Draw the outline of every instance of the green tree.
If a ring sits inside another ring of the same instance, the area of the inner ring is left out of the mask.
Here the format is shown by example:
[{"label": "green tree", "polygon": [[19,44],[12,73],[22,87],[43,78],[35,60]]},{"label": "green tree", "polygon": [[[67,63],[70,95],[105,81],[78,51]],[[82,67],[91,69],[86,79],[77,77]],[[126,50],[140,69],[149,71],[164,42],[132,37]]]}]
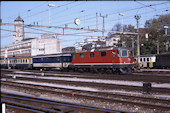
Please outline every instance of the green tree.
[{"label": "green tree", "polygon": [[148,35],[149,33],[149,39],[146,41],[145,37],[140,37],[140,44],[145,45],[140,48],[141,50],[141,54],[157,54],[157,45],[159,45],[159,53],[168,51],[168,48],[166,48],[167,45],[166,44],[170,42],[170,37],[164,35],[164,26],[166,25],[170,25],[170,15],[160,15],[159,18],[155,18],[148,20],[146,20],[145,25],[145,30],[146,28]]}]

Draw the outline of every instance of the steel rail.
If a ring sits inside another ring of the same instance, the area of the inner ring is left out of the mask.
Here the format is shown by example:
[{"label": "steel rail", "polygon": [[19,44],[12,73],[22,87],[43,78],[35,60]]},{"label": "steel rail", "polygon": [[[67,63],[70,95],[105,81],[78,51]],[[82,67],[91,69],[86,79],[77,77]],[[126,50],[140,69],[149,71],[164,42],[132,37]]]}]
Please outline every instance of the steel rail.
[{"label": "steel rail", "polygon": [[[169,107],[169,106],[158,105],[147,103],[135,102],[134,99],[135,101],[135,97],[132,97],[133,100],[129,100],[128,102],[128,100],[124,100],[112,98],[108,98],[93,96],[89,95],[91,96],[87,95],[79,94],[75,93],[75,97],[80,98],[86,98],[90,100],[92,99],[93,100],[102,100],[113,103],[119,103],[128,104],[132,105],[141,106],[153,109],[161,109],[166,110],[164,111],[170,110]],[[19,87],[23,87],[21,88],[25,87],[26,89],[31,88],[29,89],[35,90],[39,92],[48,92],[48,93],[50,92],[54,94],[60,94],[69,96],[70,95],[71,97],[71,93],[65,92],[59,92],[49,89],[50,88],[45,89],[32,87],[18,86]],[[169,100],[164,100],[166,101],[162,102],[168,104],[169,102]],[[147,102],[146,99],[145,101]],[[154,103],[156,103],[155,101]]]},{"label": "steel rail", "polygon": [[17,100],[31,102],[35,102],[43,104],[52,105],[61,106],[59,107],[63,106],[70,107],[72,109],[77,111],[78,110],[85,110],[90,111],[94,113],[131,113],[133,112],[128,112],[124,111],[114,110],[102,108],[91,106],[89,106],[81,104],[68,103],[66,102],[58,101],[47,99],[40,98],[38,97],[26,96],[15,94],[2,92],[1,94],[2,98],[19,99]]},{"label": "steel rail", "polygon": [[[64,84],[62,83],[68,84],[72,84],[77,85],[77,84],[82,86],[86,86],[88,84],[91,86],[98,86],[109,89],[123,89],[128,91],[133,89],[134,90],[140,92],[142,92],[143,87],[142,85],[140,86],[130,86],[126,85],[112,84],[100,83],[84,82],[75,81],[59,80],[47,79],[32,77],[17,77],[18,80],[25,80],[30,81],[28,80],[35,81],[46,82],[51,83]],[[162,92],[160,93],[165,93],[169,94],[170,93],[170,89],[166,88],[160,88],[152,87],[152,92],[155,93]],[[1,78],[12,78],[12,74],[11,76],[3,76],[5,75],[1,76]]]},{"label": "steel rail", "polygon": [[[25,113],[26,111],[29,112],[44,113],[50,112],[51,113],[61,113],[61,112],[54,110],[41,107],[40,107],[33,105],[25,104],[20,102],[12,101],[8,99],[1,99],[1,102],[5,103],[7,107],[9,107],[14,109],[23,110],[21,111]],[[3,95],[2,96],[3,98]]]},{"label": "steel rail", "polygon": [[[97,92],[89,91],[74,89],[62,88],[58,87],[46,86],[31,84],[25,83],[19,83],[12,81],[1,81],[2,85],[4,84],[7,85],[11,85],[9,84],[21,87],[19,86],[20,84],[22,88],[23,87],[28,88],[31,86],[35,88],[35,87],[40,89],[39,87],[43,87],[41,89],[44,88],[44,90],[51,92],[52,91],[56,92],[56,93],[58,92],[53,90],[57,90],[56,89],[62,90],[62,91],[63,94],[68,93],[66,94],[71,95],[73,92],[76,95],[83,94],[81,95],[86,94],[84,95],[91,94],[93,97],[93,95],[97,96],[95,95],[99,95],[99,97],[100,97],[104,96],[102,97],[108,96],[108,99],[117,98],[127,99],[138,100],[142,100],[146,102],[153,101],[151,102],[158,103],[169,104],[170,100],[166,99],[162,99],[150,97],[140,96],[135,96],[123,94],[118,94],[103,92]],[[64,93],[63,91],[64,89],[65,91]],[[6,83],[7,82],[9,83]]]}]

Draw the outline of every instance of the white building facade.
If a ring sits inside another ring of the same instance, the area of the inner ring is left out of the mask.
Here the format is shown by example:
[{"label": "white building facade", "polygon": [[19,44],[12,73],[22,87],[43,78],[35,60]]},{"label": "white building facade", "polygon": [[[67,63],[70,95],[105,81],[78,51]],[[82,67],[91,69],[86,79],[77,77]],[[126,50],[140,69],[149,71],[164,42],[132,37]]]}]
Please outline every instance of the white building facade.
[{"label": "white building facade", "polygon": [[99,46],[101,45],[97,45],[96,42],[98,41],[105,42],[105,38],[95,37],[91,37],[93,38],[87,38],[81,41],[74,44],[75,46],[76,51],[82,51],[83,46],[87,44],[90,44],[91,43],[93,47]]},{"label": "white building facade", "polygon": [[14,30],[13,40],[14,39],[13,43],[7,46],[3,47],[1,47],[1,59],[5,59],[13,57],[26,57],[40,55],[49,54],[53,54],[60,53],[62,52],[61,45],[61,40],[57,39],[53,34],[44,34],[39,38],[24,38],[24,26],[23,28],[24,22],[20,16],[18,16],[16,20],[15,18],[14,24],[15,22],[14,28],[15,32]]},{"label": "white building facade", "polygon": [[1,48],[1,58],[19,57],[34,56],[38,55],[51,54],[61,53],[61,41],[59,39],[51,38],[37,38],[33,39],[30,39],[24,40],[20,42],[12,44],[6,47]]},{"label": "white building facade", "polygon": [[120,40],[120,36],[116,36],[112,37],[106,37],[106,46],[108,46],[117,47],[117,45]]},{"label": "white building facade", "polygon": [[42,36],[41,38],[37,38],[32,40],[32,51],[31,56],[41,55],[44,54],[44,55],[47,54],[53,54],[60,53],[62,52],[61,45],[61,40],[54,38],[51,34],[50,36],[52,37],[44,37]]}]

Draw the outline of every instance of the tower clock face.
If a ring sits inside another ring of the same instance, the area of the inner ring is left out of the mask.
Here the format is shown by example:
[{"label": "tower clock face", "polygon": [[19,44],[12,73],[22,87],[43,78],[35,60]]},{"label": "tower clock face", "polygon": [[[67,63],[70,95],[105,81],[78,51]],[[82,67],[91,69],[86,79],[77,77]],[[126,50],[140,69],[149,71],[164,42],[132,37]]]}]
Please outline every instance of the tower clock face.
[{"label": "tower clock face", "polygon": [[75,21],[74,21],[76,25],[79,25],[80,23],[80,19],[76,18]]}]

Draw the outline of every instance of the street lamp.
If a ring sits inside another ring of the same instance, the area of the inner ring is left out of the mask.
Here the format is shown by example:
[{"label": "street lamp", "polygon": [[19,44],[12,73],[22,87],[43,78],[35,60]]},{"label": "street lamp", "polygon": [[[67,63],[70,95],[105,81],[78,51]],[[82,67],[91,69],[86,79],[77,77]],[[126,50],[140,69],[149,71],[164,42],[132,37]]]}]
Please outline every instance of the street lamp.
[{"label": "street lamp", "polygon": [[50,11],[52,6],[53,7],[56,5],[52,4],[48,4],[49,8],[49,26],[51,23],[51,11]]},{"label": "street lamp", "polygon": [[122,34],[123,32],[123,18],[124,14],[123,13],[119,13],[120,16],[122,16]]}]

